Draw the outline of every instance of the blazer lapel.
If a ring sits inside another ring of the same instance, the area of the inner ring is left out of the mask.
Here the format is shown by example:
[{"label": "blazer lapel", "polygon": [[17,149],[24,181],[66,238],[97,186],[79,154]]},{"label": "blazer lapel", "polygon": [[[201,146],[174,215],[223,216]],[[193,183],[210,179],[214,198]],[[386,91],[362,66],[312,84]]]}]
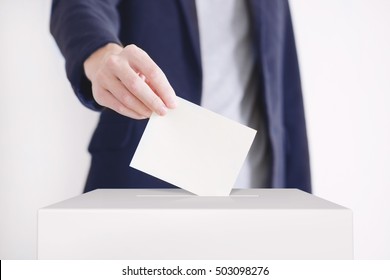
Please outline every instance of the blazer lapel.
[{"label": "blazer lapel", "polygon": [[194,54],[200,70],[201,68],[201,63],[200,44],[198,24],[198,23],[195,0],[178,0],[179,3],[182,9],[184,15],[185,23],[186,24],[193,49]]}]

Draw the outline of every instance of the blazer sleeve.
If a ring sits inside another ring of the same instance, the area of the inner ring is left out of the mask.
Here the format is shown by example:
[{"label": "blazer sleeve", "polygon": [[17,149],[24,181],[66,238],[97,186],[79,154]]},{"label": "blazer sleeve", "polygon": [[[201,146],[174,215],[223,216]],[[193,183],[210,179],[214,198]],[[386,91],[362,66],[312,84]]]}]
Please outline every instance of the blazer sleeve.
[{"label": "blazer sleeve", "polygon": [[65,59],[66,73],[69,80],[76,95],[83,104],[87,107],[94,110],[100,110],[102,107],[95,102],[92,93],[91,84],[85,75],[83,67],[84,62],[94,51],[110,42],[121,44],[119,38],[120,19],[117,7],[119,0],[53,0],[50,21],[50,31],[59,47]]}]

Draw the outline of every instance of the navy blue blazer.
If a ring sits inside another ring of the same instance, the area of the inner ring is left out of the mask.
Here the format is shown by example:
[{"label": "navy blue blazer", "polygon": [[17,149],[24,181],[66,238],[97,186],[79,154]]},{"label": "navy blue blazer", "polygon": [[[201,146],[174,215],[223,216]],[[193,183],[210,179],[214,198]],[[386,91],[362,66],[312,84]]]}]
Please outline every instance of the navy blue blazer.
[{"label": "navy blue blazer", "polygon": [[[83,72],[83,63],[88,56],[100,47],[110,42],[114,42],[122,45],[135,44],[147,52],[164,72],[178,95],[197,104],[201,103],[202,71],[196,8],[194,0],[167,0],[161,1],[146,0],[53,0],[50,29],[66,61],[66,70],[67,76],[78,98],[88,108],[101,111],[100,119],[89,146],[92,159],[85,192],[98,188],[157,188],[172,187],[171,185],[129,167],[129,163],[134,153],[148,120],[139,121],[124,117],[110,110],[101,107],[93,100],[90,83]],[[259,94],[259,106],[264,109],[272,155],[272,170],[270,188],[297,188],[311,192],[309,157],[301,85],[295,44],[290,13],[287,0],[248,0],[250,14],[253,31],[254,45],[262,90]]]}]

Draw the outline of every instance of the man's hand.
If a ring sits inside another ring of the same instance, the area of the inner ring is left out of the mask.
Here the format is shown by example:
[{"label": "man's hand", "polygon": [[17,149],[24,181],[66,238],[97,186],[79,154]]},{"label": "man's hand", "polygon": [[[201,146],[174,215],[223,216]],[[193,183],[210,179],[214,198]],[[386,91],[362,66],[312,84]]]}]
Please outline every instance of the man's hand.
[{"label": "man's hand", "polygon": [[93,96],[97,103],[105,107],[107,107],[125,116],[136,119],[142,119],[150,117],[151,113],[155,112],[160,115],[165,115],[168,108],[173,109],[176,105],[176,96],[174,91],[163,72],[149,56],[146,52],[134,45],[129,45],[124,48],[116,44],[110,43],[94,52],[84,63],[84,70],[88,78],[92,83],[92,88]]}]

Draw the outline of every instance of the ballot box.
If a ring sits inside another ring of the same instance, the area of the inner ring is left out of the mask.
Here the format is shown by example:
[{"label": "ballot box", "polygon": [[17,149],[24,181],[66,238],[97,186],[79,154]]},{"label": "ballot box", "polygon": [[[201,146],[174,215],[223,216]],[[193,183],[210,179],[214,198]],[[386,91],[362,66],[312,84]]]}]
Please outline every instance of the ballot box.
[{"label": "ballot box", "polygon": [[353,259],[353,222],[352,211],[346,208],[296,189],[247,189],[233,190],[229,197],[204,197],[196,196],[180,189],[99,189],[41,209],[38,216],[38,259],[237,259]]}]

